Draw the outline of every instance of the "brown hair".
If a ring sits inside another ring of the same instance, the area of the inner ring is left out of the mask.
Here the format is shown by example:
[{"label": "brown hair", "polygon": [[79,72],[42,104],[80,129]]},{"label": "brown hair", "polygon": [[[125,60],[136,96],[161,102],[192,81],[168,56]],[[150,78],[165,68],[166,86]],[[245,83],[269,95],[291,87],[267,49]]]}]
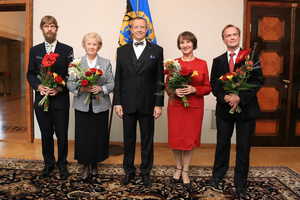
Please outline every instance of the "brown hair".
[{"label": "brown hair", "polygon": [[177,41],[177,46],[180,51],[180,41],[183,40],[188,40],[192,42],[193,44],[193,50],[197,49],[197,39],[195,35],[192,32],[187,31],[183,32],[178,36]]},{"label": "brown hair", "polygon": [[102,47],[102,39],[99,34],[98,34],[95,32],[91,32],[87,34],[83,37],[82,42],[82,46],[84,49],[88,38],[92,38],[96,39],[99,45],[99,47],[98,52]]},{"label": "brown hair", "polygon": [[231,24],[229,24],[227,25],[223,28],[221,35],[222,33],[222,39],[224,39],[224,33],[226,29],[232,27],[237,29],[239,35],[239,37],[241,32],[239,28]]},{"label": "brown hair", "polygon": [[56,27],[57,28],[59,27],[57,21],[53,16],[48,15],[44,16],[41,20],[40,25],[40,29],[43,29],[44,24],[54,24]]}]

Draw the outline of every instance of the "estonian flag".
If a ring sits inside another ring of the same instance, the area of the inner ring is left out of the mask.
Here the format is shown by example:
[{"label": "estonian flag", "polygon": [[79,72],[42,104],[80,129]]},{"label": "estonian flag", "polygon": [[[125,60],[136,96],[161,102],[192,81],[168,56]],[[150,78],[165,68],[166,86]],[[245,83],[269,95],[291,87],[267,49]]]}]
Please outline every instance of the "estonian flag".
[{"label": "estonian flag", "polygon": [[126,10],[121,28],[119,35],[119,42],[118,40],[119,46],[121,46],[131,42],[132,41],[131,28],[131,20],[138,16],[143,18],[147,21],[147,25],[148,31],[147,29],[146,39],[150,42],[156,44],[156,38],[154,32],[151,16],[148,3],[148,0],[127,0],[127,5]]}]

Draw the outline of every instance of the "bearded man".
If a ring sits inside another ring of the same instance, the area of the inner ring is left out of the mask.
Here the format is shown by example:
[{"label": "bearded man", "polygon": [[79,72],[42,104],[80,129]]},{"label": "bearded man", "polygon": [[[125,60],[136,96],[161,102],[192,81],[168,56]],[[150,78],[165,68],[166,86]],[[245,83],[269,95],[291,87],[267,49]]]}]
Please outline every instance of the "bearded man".
[{"label": "bearded man", "polygon": [[[45,166],[40,175],[41,179],[50,176],[52,171],[55,169],[55,164],[59,169],[60,175],[60,179],[67,179],[69,175],[67,168],[68,142],[69,107],[70,105],[68,88],[62,85],[56,89],[43,86],[37,76],[40,75],[40,69],[44,56],[48,53],[52,52],[59,55],[52,67],[53,71],[64,79],[65,83],[67,81],[66,77],[68,73],[68,65],[73,59],[73,48],[67,45],[58,42],[56,38],[58,29],[58,25],[56,19],[52,16],[47,15],[42,18],[40,24],[40,28],[46,41],[31,48],[27,74],[27,80],[35,92],[35,96],[34,109],[41,133],[42,147],[42,151]],[[44,96],[45,95],[49,96],[49,106],[48,111],[44,111],[43,106],[37,105]],[[58,156],[56,161],[54,154],[54,140],[53,136],[54,132],[57,138]]]}]

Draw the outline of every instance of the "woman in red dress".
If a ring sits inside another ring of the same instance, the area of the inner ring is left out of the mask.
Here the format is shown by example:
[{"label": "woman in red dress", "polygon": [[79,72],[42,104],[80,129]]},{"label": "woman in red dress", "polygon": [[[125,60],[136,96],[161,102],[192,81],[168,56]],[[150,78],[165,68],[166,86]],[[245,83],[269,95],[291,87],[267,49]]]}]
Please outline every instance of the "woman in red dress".
[{"label": "woman in red dress", "polygon": [[[176,161],[177,169],[171,181],[174,183],[180,182],[180,177],[182,176],[184,186],[188,188],[191,186],[188,174],[189,167],[194,151],[194,147],[199,148],[200,144],[201,131],[203,118],[204,100],[203,96],[208,95],[211,91],[211,89],[206,61],[196,58],[193,53],[193,50],[197,48],[197,39],[193,33],[186,31],[178,35],[177,46],[183,53],[182,57],[177,59],[181,66],[186,66],[194,71],[198,71],[198,75],[192,77],[191,82],[187,85],[183,85],[185,88],[176,89],[174,93],[168,93],[169,97],[168,108],[168,145],[173,149],[173,153]],[[185,107],[182,102],[181,97],[186,96],[189,104],[189,106]]]}]

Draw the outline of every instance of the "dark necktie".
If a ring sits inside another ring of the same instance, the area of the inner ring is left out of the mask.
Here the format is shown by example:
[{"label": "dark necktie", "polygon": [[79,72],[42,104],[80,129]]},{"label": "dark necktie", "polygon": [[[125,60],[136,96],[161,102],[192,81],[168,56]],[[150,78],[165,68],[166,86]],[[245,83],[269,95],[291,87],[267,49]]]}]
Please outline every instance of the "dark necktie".
[{"label": "dark necktie", "polygon": [[135,42],[134,44],[137,48],[139,45],[143,45],[144,44],[142,40],[141,42]]},{"label": "dark necktie", "polygon": [[230,53],[229,67],[231,73],[232,72],[234,71],[234,67],[233,56],[236,54],[234,53]]}]

